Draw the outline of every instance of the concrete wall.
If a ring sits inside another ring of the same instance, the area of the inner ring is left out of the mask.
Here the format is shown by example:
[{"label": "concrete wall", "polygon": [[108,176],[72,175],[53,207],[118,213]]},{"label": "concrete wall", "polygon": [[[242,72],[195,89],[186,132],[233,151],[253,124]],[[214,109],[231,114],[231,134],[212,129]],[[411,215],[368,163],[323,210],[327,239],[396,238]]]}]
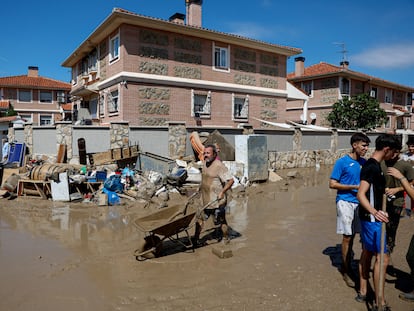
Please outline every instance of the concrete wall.
[{"label": "concrete wall", "polygon": [[56,135],[56,127],[47,127],[41,126],[43,127],[33,127],[33,154],[56,154],[58,149],[57,150]]},{"label": "concrete wall", "polygon": [[78,142],[77,144],[79,138],[85,138],[86,152],[89,153],[95,153],[105,151],[111,149],[110,144],[111,140],[110,139],[109,127],[87,126],[83,126],[77,127],[76,125],[73,129],[73,137],[72,146],[74,155],[78,155],[79,152],[78,147]]},{"label": "concrete wall", "polygon": [[[235,135],[253,134],[252,130],[229,128],[193,128],[185,127],[184,123],[171,124],[167,127],[129,127],[127,122],[111,123],[109,127],[85,126],[73,126],[69,123],[63,122],[54,126],[46,127],[33,127],[29,124],[23,128],[9,129],[9,136],[20,142],[26,142],[29,154],[33,157],[44,156],[49,157],[51,162],[55,159],[58,144],[65,143],[67,147],[69,160],[76,160],[78,156],[78,149],[77,142],[79,138],[84,138],[86,143],[86,153],[102,152],[115,148],[131,145],[138,145],[140,151],[147,152],[174,159],[182,157],[190,157],[195,155],[191,145],[189,137],[193,131],[197,131],[202,138],[217,130],[226,140],[229,144],[235,147]],[[280,169],[300,167],[310,167],[318,164],[323,165],[332,165],[341,156],[350,151],[350,138],[353,132],[339,132],[335,130],[325,132],[307,131],[297,128],[286,130],[263,129],[254,131],[254,135],[266,136],[269,162],[269,169]],[[374,146],[375,139],[381,133],[367,133],[371,140],[371,150]],[[55,127],[62,127],[62,131],[57,131]],[[403,137],[403,145],[408,137]]]},{"label": "concrete wall", "polygon": [[168,127],[156,128],[147,128],[131,127],[130,129],[129,140],[132,145],[139,145],[140,150],[160,155],[165,157],[169,157],[168,140]]}]

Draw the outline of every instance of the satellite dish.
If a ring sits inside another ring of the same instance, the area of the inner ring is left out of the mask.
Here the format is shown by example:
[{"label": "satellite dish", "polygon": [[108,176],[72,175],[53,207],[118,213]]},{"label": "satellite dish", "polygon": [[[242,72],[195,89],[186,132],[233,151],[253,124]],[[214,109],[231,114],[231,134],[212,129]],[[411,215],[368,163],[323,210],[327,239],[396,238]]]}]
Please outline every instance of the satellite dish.
[{"label": "satellite dish", "polygon": [[314,120],[315,120],[317,116],[316,115],[315,113],[311,113],[310,116],[311,119]]}]

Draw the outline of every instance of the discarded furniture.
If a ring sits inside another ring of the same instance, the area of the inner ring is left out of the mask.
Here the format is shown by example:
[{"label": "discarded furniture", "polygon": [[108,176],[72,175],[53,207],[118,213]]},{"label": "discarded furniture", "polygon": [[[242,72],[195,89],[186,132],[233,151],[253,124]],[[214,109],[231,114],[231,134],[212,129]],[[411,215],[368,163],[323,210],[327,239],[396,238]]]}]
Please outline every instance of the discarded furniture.
[{"label": "discarded furniture", "polygon": [[18,187],[17,194],[19,196],[23,196],[30,195],[39,197],[43,199],[47,199],[51,194],[51,190],[50,181],[20,179],[18,183]]}]

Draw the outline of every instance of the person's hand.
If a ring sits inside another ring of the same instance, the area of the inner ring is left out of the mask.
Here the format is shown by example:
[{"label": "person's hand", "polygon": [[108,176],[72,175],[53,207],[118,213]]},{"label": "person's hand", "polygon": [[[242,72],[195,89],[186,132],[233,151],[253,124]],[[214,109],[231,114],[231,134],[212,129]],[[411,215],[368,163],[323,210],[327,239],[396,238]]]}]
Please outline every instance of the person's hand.
[{"label": "person's hand", "polygon": [[385,190],[385,194],[388,196],[392,196],[399,192],[401,190],[398,188],[386,188]]},{"label": "person's hand", "polygon": [[375,219],[379,221],[387,223],[389,222],[388,217],[388,213],[380,210],[381,211],[376,211],[376,213],[374,215]]},{"label": "person's hand", "polygon": [[389,167],[387,171],[388,174],[398,179],[402,178],[404,177],[401,172],[397,169],[393,167]]}]

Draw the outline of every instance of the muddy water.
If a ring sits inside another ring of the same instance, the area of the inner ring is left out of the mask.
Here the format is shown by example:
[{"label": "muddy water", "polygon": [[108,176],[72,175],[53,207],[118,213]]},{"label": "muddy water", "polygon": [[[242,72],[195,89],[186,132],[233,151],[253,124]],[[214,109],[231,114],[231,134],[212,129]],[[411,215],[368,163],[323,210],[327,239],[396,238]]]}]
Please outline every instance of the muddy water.
[{"label": "muddy water", "polygon": [[[161,257],[137,262],[133,252],[143,240],[143,234],[134,224],[135,219],[156,211],[132,204],[107,208],[74,203],[68,204],[21,198],[10,201],[0,199],[0,310],[244,310],[367,310],[366,306],[354,301],[355,289],[346,287],[337,270],[340,259],[338,244],[342,238],[335,234],[335,192],[327,188],[330,168],[300,169],[295,179],[284,178],[281,182],[250,186],[245,193],[235,193],[228,209],[228,220],[231,227],[232,240],[229,247],[233,254],[232,258],[220,259],[212,253],[213,248],[220,249],[224,247],[211,238],[209,227],[203,234],[208,245],[189,252],[166,239]],[[412,234],[413,220],[403,218],[401,223],[393,259],[394,266],[401,272],[398,278],[387,276],[385,295],[394,310],[412,310],[414,305],[398,300],[398,294],[404,285],[404,277],[409,270],[404,258],[406,249]],[[356,260],[359,256],[360,246],[357,242],[354,248]]]}]

